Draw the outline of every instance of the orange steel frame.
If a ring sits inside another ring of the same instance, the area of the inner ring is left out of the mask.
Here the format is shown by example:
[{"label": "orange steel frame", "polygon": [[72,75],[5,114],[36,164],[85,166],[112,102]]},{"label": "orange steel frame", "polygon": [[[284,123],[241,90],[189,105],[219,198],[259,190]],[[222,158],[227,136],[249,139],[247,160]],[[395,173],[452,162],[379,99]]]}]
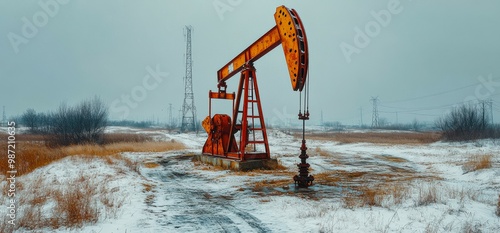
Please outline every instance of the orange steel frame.
[{"label": "orange steel frame", "polygon": [[[296,11],[282,6],[278,6],[274,15],[276,25],[246,49],[230,61],[217,72],[218,80],[218,92],[209,91],[209,115],[202,124],[209,136],[203,148],[203,154],[218,156],[239,160],[260,159],[269,159],[270,155],[266,129],[260,99],[255,71],[253,63],[260,58],[281,44],[285,55],[285,58],[288,68],[293,91],[302,91],[306,81],[308,65],[308,47],[304,27]],[[232,120],[229,116],[217,114],[212,118],[211,107],[212,99],[225,99],[233,101],[233,107]],[[231,93],[226,93],[226,81],[239,72],[241,72],[240,80],[237,94]],[[264,145],[264,152],[247,152],[247,144],[255,148],[258,143]],[[262,131],[262,139],[256,141],[255,131]],[[236,141],[235,133],[240,132],[239,145]],[[238,123],[238,118],[241,113],[241,123]],[[248,136],[251,131],[253,140]],[[260,124],[256,128],[255,120]],[[243,94],[243,105],[241,105]]]}]

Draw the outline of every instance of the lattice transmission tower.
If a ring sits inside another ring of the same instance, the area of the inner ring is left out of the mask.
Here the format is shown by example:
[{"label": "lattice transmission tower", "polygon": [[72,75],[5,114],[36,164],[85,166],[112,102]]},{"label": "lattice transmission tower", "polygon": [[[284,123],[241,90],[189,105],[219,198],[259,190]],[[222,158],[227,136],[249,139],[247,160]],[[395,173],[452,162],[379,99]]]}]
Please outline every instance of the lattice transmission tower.
[{"label": "lattice transmission tower", "polygon": [[185,26],[186,46],[186,52],[185,56],[186,60],[186,67],[184,81],[185,87],[185,91],[184,102],[182,108],[182,117],[181,132],[192,131],[197,131],[196,122],[196,108],[194,102],[194,97],[192,81],[192,57],[191,40],[192,26]]},{"label": "lattice transmission tower", "polygon": [[379,126],[379,117],[377,104],[378,102],[378,97],[372,97],[371,100],[373,106],[372,115],[372,123],[371,127],[374,128],[380,127]]}]

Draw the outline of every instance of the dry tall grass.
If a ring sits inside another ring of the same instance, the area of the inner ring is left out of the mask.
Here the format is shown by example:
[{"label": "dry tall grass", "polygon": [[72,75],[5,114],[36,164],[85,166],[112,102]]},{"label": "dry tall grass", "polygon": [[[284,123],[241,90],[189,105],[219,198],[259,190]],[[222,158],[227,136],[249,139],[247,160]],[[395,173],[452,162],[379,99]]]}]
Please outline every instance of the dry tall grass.
[{"label": "dry tall grass", "polygon": [[485,154],[487,155],[474,155],[470,157],[468,161],[466,161],[462,168],[466,173],[475,171],[483,169],[491,168],[492,164],[491,160],[493,155],[489,154]]},{"label": "dry tall grass", "polygon": [[[342,143],[362,143],[393,144],[426,144],[436,142],[440,140],[441,136],[439,133],[433,132],[414,133],[414,132],[403,133],[397,132],[392,133],[382,132],[368,132],[364,133],[354,132],[337,132],[335,133],[315,133],[307,135],[306,134],[306,138],[316,140],[321,140],[334,141]],[[295,137],[301,137],[301,135],[296,134]]]},{"label": "dry tall grass", "polygon": [[392,173],[360,171],[351,171],[337,170],[335,171],[330,171],[314,174],[316,184],[342,187],[341,200],[344,208],[353,208],[365,206],[375,206],[388,207],[401,204],[411,196],[410,190],[414,181],[421,180],[431,180],[435,179],[434,177],[421,175],[409,170],[402,170]]},{"label": "dry tall grass", "polygon": [[90,175],[81,173],[74,180],[70,181],[72,185],[62,186],[54,185],[49,181],[45,180],[41,177],[31,182],[28,187],[19,189],[18,193],[24,193],[19,201],[18,223],[15,229],[30,230],[35,230],[43,228],[56,229],[63,228],[78,228],[87,223],[95,223],[100,219],[116,217],[117,212],[124,202],[124,198],[117,195],[118,187],[109,189],[105,183],[96,183],[97,175],[95,174]]},{"label": "dry tall grass", "polygon": [[[45,166],[51,163],[67,156],[67,155],[62,152],[61,149],[50,148],[46,146],[42,143],[35,143],[23,141],[18,141],[20,142],[16,142],[15,154],[16,154],[15,164],[15,168],[17,171],[17,175],[20,176],[27,174],[37,168]],[[7,163],[0,163],[0,172],[4,174],[8,170],[10,170]],[[7,153],[7,147],[5,142],[0,142],[0,153],[5,154]]]},{"label": "dry tall grass", "polygon": [[[158,142],[147,140],[142,136],[137,137],[134,135],[128,136],[124,134],[116,134],[109,137],[113,143],[102,145],[93,144],[66,146],[67,147],[50,147],[40,141],[42,138],[38,136],[33,136],[27,135],[18,137],[21,139],[16,142],[16,168],[19,176],[29,173],[37,168],[45,166],[53,162],[68,156],[77,155],[102,156],[115,156],[120,153],[127,152],[159,152],[185,149],[184,144],[173,141],[167,142]],[[7,154],[7,139],[0,141],[0,153]],[[8,163],[0,163],[0,172],[4,173],[9,170]],[[124,142],[117,142],[118,139],[126,141]]]},{"label": "dry tall grass", "polygon": [[[26,193],[19,199],[19,207],[18,224],[15,229],[33,230],[43,228],[57,229],[63,227],[73,228],[80,227],[86,223],[93,223],[104,217],[105,218],[116,216],[117,211],[124,203],[123,197],[118,197],[114,194],[117,189],[107,189],[107,181],[97,184],[93,183],[96,177],[81,176],[73,181],[68,181],[68,185],[62,186],[52,183],[43,177],[30,181],[31,185],[18,183],[16,187],[18,193]],[[139,172],[139,163],[119,154],[125,152],[159,152],[185,149],[184,145],[175,141],[165,142],[157,142],[145,136],[138,135],[113,134],[104,138],[108,144],[100,145],[92,144],[61,147],[48,147],[43,136],[35,135],[22,135],[16,136],[16,162],[17,176],[22,176],[28,174],[34,170],[66,157],[72,156],[72,159],[80,159],[84,162],[88,159],[101,158],[104,163],[111,166],[121,162],[123,166],[116,166],[118,173],[125,172],[124,169]],[[0,140],[0,153],[7,154],[7,140]],[[14,231],[4,223],[0,223],[0,232]],[[9,170],[8,163],[0,163],[0,172],[4,173]],[[51,211],[46,211],[49,205]],[[5,134],[0,137],[6,139]]]},{"label": "dry tall grass", "polygon": [[422,185],[419,190],[417,202],[417,206],[422,206],[437,203],[438,201],[439,196],[438,191],[437,185],[435,183],[431,183],[426,185]]}]

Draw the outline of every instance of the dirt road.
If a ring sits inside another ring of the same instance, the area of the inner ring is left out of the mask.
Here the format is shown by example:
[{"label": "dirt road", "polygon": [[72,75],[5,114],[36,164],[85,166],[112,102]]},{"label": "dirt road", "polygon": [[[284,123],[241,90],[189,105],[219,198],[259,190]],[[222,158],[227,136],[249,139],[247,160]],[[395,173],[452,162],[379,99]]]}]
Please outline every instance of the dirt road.
[{"label": "dirt road", "polygon": [[169,232],[256,232],[263,233],[272,231],[260,219],[248,212],[238,207],[233,200],[234,195],[243,195],[245,194],[229,192],[221,189],[215,185],[211,185],[214,181],[189,172],[185,167],[191,163],[190,157],[179,155],[170,156],[159,161],[160,168],[149,171],[144,174],[147,178],[156,182],[157,184],[154,191],[155,195],[148,201],[146,210],[151,218],[144,221],[146,229],[149,224],[153,226],[163,226],[162,230]]}]

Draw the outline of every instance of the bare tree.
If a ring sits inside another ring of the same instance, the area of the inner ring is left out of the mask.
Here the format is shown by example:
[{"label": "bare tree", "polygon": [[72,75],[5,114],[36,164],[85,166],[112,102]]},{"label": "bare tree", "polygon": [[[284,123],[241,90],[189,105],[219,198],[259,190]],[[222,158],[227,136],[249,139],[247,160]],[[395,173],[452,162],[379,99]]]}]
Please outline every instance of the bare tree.
[{"label": "bare tree", "polygon": [[51,114],[51,123],[50,130],[54,140],[51,142],[60,145],[78,144],[93,143],[101,143],[105,128],[107,124],[108,110],[105,104],[97,97],[93,99],[83,101],[75,107],[70,107],[65,104],[61,104],[57,112]]},{"label": "bare tree", "polygon": [[463,105],[454,109],[445,117],[440,119],[436,122],[436,126],[443,132],[443,137],[447,140],[455,141],[466,140],[473,140],[485,137],[486,136],[486,132],[489,126],[487,122],[484,121],[484,119],[477,108],[473,105]]},{"label": "bare tree", "polygon": [[39,125],[39,121],[38,116],[35,110],[31,108],[29,108],[22,114],[21,118],[22,122],[25,126],[29,128],[29,130],[31,133],[35,133],[37,130]]}]

